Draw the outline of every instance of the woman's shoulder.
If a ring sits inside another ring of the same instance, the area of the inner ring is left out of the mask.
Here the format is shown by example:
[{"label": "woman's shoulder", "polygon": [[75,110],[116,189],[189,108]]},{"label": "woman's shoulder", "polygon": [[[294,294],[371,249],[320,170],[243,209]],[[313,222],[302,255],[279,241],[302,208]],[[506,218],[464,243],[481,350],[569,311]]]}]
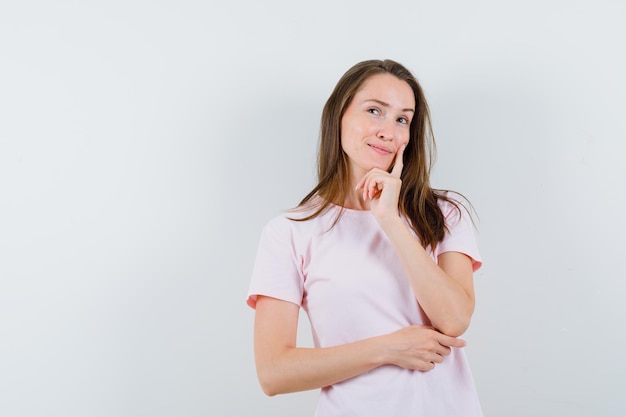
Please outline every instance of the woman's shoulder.
[{"label": "woman's shoulder", "polygon": [[458,207],[467,205],[467,199],[461,194],[457,192],[446,190],[436,190],[437,202],[440,209],[445,216],[452,210]]},{"label": "woman's shoulder", "polygon": [[473,217],[472,214],[473,207],[467,198],[459,192],[446,190],[442,191],[437,191],[437,203],[440,210],[446,220],[446,224],[456,223],[461,219],[469,219]]}]

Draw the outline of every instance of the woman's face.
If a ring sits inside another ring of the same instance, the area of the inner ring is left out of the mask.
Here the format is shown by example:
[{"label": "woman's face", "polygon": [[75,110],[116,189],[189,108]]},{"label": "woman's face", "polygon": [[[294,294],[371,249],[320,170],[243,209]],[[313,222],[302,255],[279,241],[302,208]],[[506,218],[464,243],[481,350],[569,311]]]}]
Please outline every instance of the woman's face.
[{"label": "woman's face", "polygon": [[352,183],[356,183],[368,172],[373,168],[388,170],[393,163],[396,153],[402,145],[408,143],[410,136],[410,126],[415,110],[415,101],[413,92],[408,83],[390,74],[378,74],[368,78],[357,92],[346,110],[341,122],[341,143],[343,151],[347,154]]}]

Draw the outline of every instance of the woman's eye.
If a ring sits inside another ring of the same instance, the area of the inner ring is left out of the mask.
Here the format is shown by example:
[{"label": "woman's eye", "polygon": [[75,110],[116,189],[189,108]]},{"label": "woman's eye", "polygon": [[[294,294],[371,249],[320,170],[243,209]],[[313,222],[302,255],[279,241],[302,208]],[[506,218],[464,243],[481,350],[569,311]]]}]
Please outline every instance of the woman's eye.
[{"label": "woman's eye", "polygon": [[397,120],[402,124],[408,124],[409,122],[407,118],[402,117]]},{"label": "woman's eye", "polygon": [[377,115],[380,113],[378,109],[372,108],[367,110],[369,111],[368,112],[372,114]]}]

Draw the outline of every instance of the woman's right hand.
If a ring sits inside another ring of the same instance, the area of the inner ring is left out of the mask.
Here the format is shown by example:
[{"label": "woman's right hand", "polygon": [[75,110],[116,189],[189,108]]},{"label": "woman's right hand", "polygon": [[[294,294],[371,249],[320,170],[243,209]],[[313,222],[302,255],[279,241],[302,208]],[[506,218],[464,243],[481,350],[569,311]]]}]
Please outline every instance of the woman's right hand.
[{"label": "woman's right hand", "polygon": [[387,346],[387,357],[386,362],[403,368],[422,371],[428,371],[433,369],[436,364],[443,362],[445,356],[451,354],[451,347],[456,347],[460,348],[465,346],[465,341],[461,339],[448,336],[441,333],[429,326],[417,325],[413,325],[387,335],[383,336],[385,345]]}]

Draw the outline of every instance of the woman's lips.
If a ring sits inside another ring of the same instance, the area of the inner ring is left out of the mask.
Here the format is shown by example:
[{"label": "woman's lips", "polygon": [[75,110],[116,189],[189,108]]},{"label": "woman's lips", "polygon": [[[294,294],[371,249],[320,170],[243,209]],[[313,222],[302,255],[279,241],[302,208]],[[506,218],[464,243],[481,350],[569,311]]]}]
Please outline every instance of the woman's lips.
[{"label": "woman's lips", "polygon": [[370,144],[368,144],[369,147],[377,153],[383,155],[387,155],[391,153],[392,152],[388,149],[384,147],[379,146]]}]

